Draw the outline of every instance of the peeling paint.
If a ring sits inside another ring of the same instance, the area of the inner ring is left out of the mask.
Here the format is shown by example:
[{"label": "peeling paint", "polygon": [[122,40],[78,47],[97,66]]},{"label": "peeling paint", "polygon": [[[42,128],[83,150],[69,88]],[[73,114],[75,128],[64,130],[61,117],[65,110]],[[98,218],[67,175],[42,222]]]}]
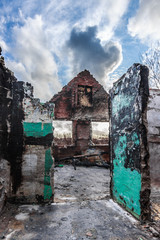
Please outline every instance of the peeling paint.
[{"label": "peeling paint", "polygon": [[134,212],[138,215],[140,215],[141,211],[140,204],[140,200],[141,180],[141,175],[136,170],[132,170],[129,168],[125,168],[125,162],[127,158],[127,153],[126,155],[127,147],[127,137],[128,136],[124,135],[119,138],[117,145],[114,146],[114,150],[115,156],[113,164],[114,164],[114,169],[113,178],[114,186],[113,193],[117,200],[127,207],[128,207],[132,212],[134,208]]},{"label": "peeling paint", "polygon": [[146,119],[146,115],[148,95],[148,70],[146,67],[139,64],[134,64],[120,80],[115,83],[112,90],[110,92],[110,148],[111,146],[110,154],[112,170],[111,175],[111,195],[116,201],[122,205],[138,219],[149,219],[150,217],[149,195],[150,191],[150,184],[148,160],[149,157],[147,147]]},{"label": "peeling paint", "polygon": [[53,130],[52,123],[46,123],[40,122],[36,123],[30,122],[23,122],[24,131],[24,135],[27,137],[36,137],[34,138],[42,137],[46,136],[46,135],[51,133],[52,135]]},{"label": "peeling paint", "polygon": [[50,148],[46,150],[45,155],[45,169],[44,184],[44,200],[49,199],[51,199],[53,194],[52,189],[51,178],[50,176],[51,172],[51,168],[53,164],[53,160],[51,154],[51,150]]}]

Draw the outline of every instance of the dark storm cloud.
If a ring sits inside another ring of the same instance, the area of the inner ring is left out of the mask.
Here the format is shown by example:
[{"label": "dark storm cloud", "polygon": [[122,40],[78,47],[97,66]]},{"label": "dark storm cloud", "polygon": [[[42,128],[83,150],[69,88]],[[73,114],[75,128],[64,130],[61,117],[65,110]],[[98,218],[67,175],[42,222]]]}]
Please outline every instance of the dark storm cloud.
[{"label": "dark storm cloud", "polygon": [[102,46],[100,40],[96,37],[97,27],[95,26],[93,27],[88,27],[86,31],[77,31],[77,29],[73,29],[71,33],[70,38],[67,44],[67,45],[70,49],[72,51],[73,57],[73,70],[74,74],[85,69],[87,69],[99,80],[103,79],[106,71],[106,73],[113,69],[114,66],[118,64],[121,59],[121,51],[120,47],[115,44],[116,43],[110,41],[104,46]]}]

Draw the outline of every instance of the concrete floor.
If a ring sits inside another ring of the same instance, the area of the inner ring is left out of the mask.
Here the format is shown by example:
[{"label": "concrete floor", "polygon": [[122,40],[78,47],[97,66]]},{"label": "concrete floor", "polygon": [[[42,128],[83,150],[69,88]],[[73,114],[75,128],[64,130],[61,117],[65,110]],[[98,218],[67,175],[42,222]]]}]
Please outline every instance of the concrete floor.
[{"label": "concrete floor", "polygon": [[77,167],[76,172],[72,166],[63,166],[65,167],[55,169],[55,203],[48,205],[15,205],[7,204],[1,217],[0,228],[0,239],[13,240],[85,240],[89,239],[106,240],[143,240],[158,239],[158,232],[155,227],[154,223],[141,225],[141,224],[109,198],[109,180],[110,171],[104,168],[92,167],[88,168],[84,167]]},{"label": "concrete floor", "polygon": [[106,169],[107,168],[93,167],[86,167],[78,166],[76,170],[71,166],[67,165],[63,166],[65,167],[59,168],[55,168],[54,182],[55,188],[54,202],[72,202],[88,200],[100,200],[105,199],[110,196],[110,170]]}]

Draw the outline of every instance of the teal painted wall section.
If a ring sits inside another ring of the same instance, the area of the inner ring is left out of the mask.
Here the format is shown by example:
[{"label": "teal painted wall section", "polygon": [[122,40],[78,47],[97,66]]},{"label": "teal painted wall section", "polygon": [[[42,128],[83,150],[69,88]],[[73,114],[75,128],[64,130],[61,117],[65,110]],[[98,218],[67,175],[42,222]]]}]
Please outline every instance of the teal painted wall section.
[{"label": "teal painted wall section", "polygon": [[52,135],[53,131],[52,123],[44,123],[40,122],[36,123],[28,122],[23,122],[24,134],[27,137],[33,137],[37,138],[46,136],[46,135],[51,133]]},{"label": "teal painted wall section", "polygon": [[[145,113],[147,104],[148,92],[148,70],[146,67],[139,64],[134,64],[114,85],[110,92],[110,150],[111,172],[111,194],[113,199],[122,205],[138,219],[146,219],[149,215],[149,196],[150,190],[148,186],[145,182],[147,177],[149,183],[149,178],[148,167],[146,159],[148,159],[146,125],[145,126],[146,120]],[[144,203],[146,203],[146,209],[144,204]]]},{"label": "teal painted wall section", "polygon": [[[131,138],[134,142],[134,146],[131,147],[136,147],[136,145],[139,145],[139,141],[138,137],[136,133],[133,133],[132,136],[123,135],[119,137],[118,143],[114,146],[114,150],[115,156],[113,163],[113,183],[114,185],[113,190],[113,194],[117,201],[122,204],[135,215],[136,215],[140,216],[141,212],[140,202],[141,180],[141,174],[136,170],[132,170],[129,168],[124,167],[125,162],[127,158],[127,151],[130,151],[130,149],[127,149],[128,138],[129,139]],[[132,161],[132,159],[129,160]]]},{"label": "teal painted wall section", "polygon": [[51,150],[50,148],[46,150],[45,155],[45,169],[44,184],[44,200],[49,199],[51,199],[53,194],[51,180],[50,173],[51,175],[51,169],[53,164],[53,160],[51,154]]}]

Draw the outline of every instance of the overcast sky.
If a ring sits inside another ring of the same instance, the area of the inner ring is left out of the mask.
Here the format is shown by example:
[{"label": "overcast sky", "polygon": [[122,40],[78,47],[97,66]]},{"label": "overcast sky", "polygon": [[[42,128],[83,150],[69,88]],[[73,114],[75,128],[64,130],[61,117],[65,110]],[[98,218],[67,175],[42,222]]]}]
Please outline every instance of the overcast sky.
[{"label": "overcast sky", "polygon": [[34,86],[35,92],[35,96],[40,98],[42,101],[48,100],[81,71],[85,69],[89,70],[98,81],[107,89],[111,87],[113,81],[115,81],[135,62],[140,62],[140,57],[155,41],[160,40],[160,0],[78,0],[22,0],[0,0],[0,46],[2,47],[7,67],[13,71],[18,80],[30,82]]}]

